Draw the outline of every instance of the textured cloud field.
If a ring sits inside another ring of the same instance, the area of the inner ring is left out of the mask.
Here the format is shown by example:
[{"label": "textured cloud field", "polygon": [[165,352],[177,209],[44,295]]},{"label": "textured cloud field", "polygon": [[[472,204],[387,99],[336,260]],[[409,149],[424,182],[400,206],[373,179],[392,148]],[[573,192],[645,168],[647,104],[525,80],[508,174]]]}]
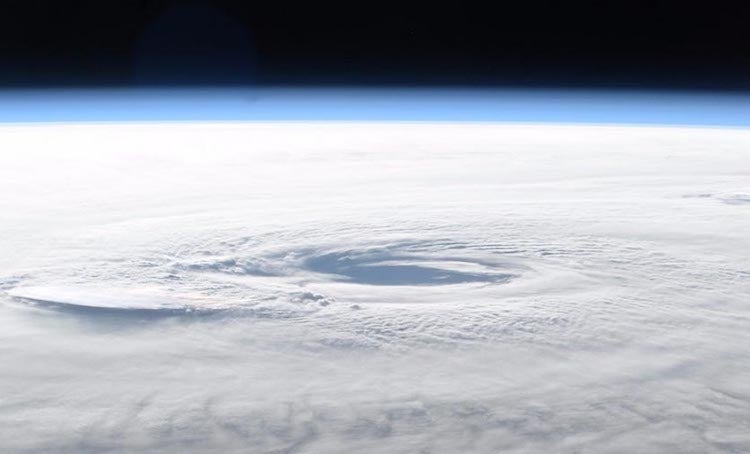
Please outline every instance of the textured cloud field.
[{"label": "textured cloud field", "polygon": [[750,130],[733,129],[475,124],[340,123],[5,125],[0,131],[0,451],[7,452],[329,452],[436,453],[477,452],[747,452],[750,445]]}]

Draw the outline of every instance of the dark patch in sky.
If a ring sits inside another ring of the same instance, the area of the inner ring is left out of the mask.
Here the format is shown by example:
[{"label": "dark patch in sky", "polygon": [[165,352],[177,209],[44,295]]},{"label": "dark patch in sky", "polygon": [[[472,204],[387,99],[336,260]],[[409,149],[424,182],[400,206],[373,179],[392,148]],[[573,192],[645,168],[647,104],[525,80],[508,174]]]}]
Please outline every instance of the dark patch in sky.
[{"label": "dark patch in sky", "polygon": [[144,0],[75,1],[18,0],[5,2],[0,9],[0,85],[8,86],[333,85],[569,86],[592,87],[750,89],[750,4],[737,2],[641,1],[496,1],[490,6],[459,2],[420,5],[385,2],[351,2],[340,4],[269,2]]}]

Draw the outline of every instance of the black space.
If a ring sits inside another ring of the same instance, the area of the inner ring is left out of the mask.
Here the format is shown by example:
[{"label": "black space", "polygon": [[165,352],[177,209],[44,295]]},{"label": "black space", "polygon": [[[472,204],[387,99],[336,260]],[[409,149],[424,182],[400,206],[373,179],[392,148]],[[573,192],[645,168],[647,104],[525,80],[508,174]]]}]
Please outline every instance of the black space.
[{"label": "black space", "polygon": [[420,5],[385,2],[322,3],[148,0],[72,1],[6,0],[0,4],[0,87],[162,86],[189,85],[503,86],[604,87],[741,90],[750,89],[750,2],[585,1],[499,0],[486,7],[462,1]]}]

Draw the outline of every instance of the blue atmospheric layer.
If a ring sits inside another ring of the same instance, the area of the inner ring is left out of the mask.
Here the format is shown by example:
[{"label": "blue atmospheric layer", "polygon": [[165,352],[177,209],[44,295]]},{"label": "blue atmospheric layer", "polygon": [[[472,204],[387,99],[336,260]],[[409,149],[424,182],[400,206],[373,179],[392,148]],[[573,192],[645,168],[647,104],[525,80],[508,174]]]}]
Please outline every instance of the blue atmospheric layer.
[{"label": "blue atmospheric layer", "polygon": [[750,126],[750,96],[745,94],[656,92],[638,91],[425,89],[339,89],[239,88],[235,89],[181,88],[171,89],[8,90],[0,93],[0,122],[24,123],[29,122],[160,121],[473,121],[633,124],[659,124],[723,126]]}]

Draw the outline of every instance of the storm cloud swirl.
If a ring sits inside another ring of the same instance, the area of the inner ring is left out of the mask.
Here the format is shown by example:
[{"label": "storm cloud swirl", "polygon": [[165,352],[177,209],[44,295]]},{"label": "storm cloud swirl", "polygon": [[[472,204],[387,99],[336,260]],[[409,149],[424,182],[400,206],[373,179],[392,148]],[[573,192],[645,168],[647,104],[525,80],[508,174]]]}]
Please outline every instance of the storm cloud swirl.
[{"label": "storm cloud swirl", "polygon": [[452,453],[457,452],[741,452],[750,450],[750,339],[748,301],[750,293],[750,132],[738,129],[472,124],[204,124],[3,126],[0,147],[17,152],[0,154],[0,321],[4,328],[0,334],[0,450],[7,452],[306,452]]}]

